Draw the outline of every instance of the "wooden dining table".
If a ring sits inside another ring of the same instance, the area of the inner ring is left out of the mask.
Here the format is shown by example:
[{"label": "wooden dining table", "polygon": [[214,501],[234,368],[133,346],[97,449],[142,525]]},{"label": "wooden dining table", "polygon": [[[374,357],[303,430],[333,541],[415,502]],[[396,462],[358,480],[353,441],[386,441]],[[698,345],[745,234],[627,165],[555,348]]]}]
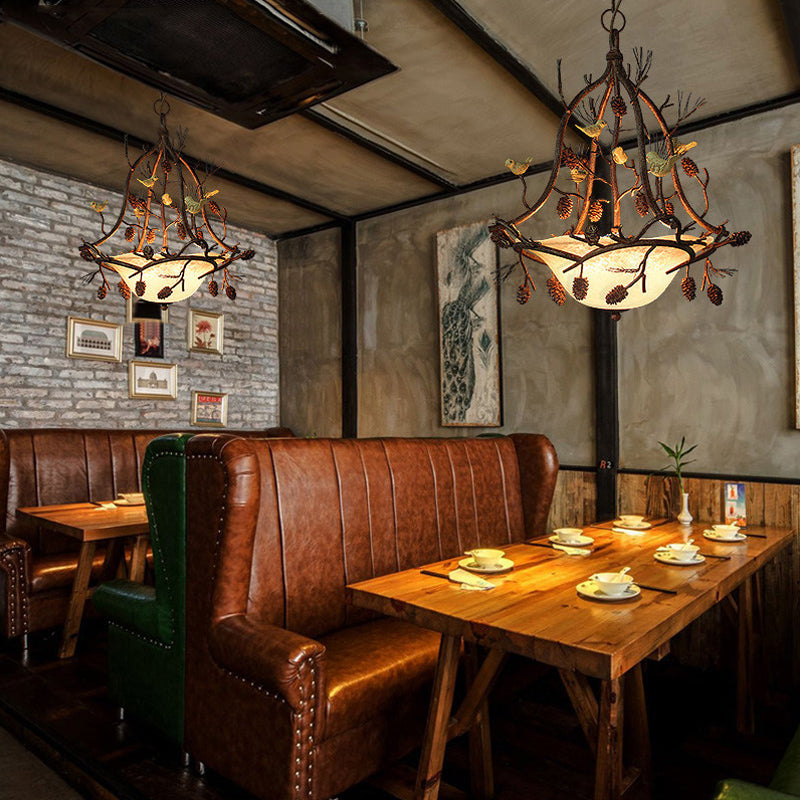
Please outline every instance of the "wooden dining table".
[{"label": "wooden dining table", "polygon": [[[486,576],[496,587],[486,591],[466,591],[446,577],[463,556],[347,586],[348,602],[442,633],[440,650],[414,795],[417,800],[437,799],[446,741],[469,731],[480,757],[473,764],[473,793],[484,799],[493,796],[491,755],[488,728],[488,695],[508,653],[515,653],[557,668],[596,760],[594,800],[617,800],[638,780],[650,786],[650,744],[641,665],[646,658],[663,658],[673,637],[717,603],[727,602],[738,616],[738,723],[745,728],[751,724],[754,617],[753,575],[793,541],[794,532],[789,528],[749,527],[742,543],[714,543],[702,535],[711,525],[700,521],[688,528],[673,521],[653,520],[649,530],[626,533],[615,531],[611,522],[586,527],[583,532],[594,539],[587,556],[569,555],[550,546],[546,538],[501,547],[515,564],[509,573]],[[595,573],[615,571],[627,566],[641,593],[615,601],[585,599],[575,588]],[[657,549],[691,535],[706,560],[687,566],[660,563],[653,557]],[[453,710],[454,689],[463,643],[470,654],[479,649],[486,654],[480,666],[468,671],[469,687],[457,710]],[[599,679],[599,692],[595,692],[590,679]]]},{"label": "wooden dining table", "polygon": [[144,579],[146,556],[149,537],[149,525],[145,505],[118,505],[108,508],[96,503],[75,503],[58,505],[18,508],[17,516],[34,520],[43,528],[61,533],[78,540],[80,544],[77,567],[74,578],[59,651],[59,658],[68,658],[74,655],[86,600],[91,596],[90,580],[97,543],[107,542],[105,570],[110,579],[121,554],[118,544],[126,537],[133,538],[129,576],[131,580],[140,582]]}]

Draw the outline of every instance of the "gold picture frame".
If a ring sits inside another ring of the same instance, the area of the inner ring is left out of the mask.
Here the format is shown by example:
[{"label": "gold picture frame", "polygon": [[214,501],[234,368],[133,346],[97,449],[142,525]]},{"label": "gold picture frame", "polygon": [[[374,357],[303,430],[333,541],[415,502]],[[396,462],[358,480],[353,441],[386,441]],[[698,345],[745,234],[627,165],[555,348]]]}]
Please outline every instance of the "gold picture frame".
[{"label": "gold picture frame", "polygon": [[177,365],[160,363],[151,361],[129,361],[129,397],[136,399],[161,399],[168,400],[177,398]]},{"label": "gold picture frame", "polygon": [[197,309],[189,308],[187,323],[187,346],[189,351],[196,352],[222,355],[223,351],[224,321],[224,314],[204,311]]},{"label": "gold picture frame", "polygon": [[122,361],[122,336],[123,326],[119,324],[77,317],[67,317],[67,328],[66,355],[70,358],[77,358],[117,362]]},{"label": "gold picture frame", "polygon": [[203,427],[227,427],[228,400],[227,393],[200,391],[193,391],[191,411],[191,425]]},{"label": "gold picture frame", "polygon": [[151,321],[159,321],[165,324],[169,322],[169,312],[168,308],[162,308],[159,304],[142,300],[130,292],[126,301],[126,323],[144,322]]}]

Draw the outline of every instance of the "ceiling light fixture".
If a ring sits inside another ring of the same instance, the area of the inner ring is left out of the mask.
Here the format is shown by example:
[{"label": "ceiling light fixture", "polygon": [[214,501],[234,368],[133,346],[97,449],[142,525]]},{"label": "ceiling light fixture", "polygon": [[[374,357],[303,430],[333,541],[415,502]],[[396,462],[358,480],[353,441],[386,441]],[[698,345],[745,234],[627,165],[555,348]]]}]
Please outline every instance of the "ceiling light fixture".
[{"label": "ceiling light fixture", "polygon": [[[687,153],[697,144],[674,138],[680,125],[705,102],[678,92],[675,105],[668,97],[658,106],[641,88],[650,70],[653,52],[634,49],[635,67],[624,64],[618,38],[626,19],[619,9],[621,0],[614,0],[601,17],[601,26],[609,33],[610,47],[605,70],[599,78],[584,75],[585,85],[568,104],[563,93],[560,59],[558,63],[559,91],[565,110],[556,139],[554,164],[544,191],[536,202],[528,204],[525,174],[531,161],[506,160],[506,166],[523,181],[522,213],[512,220],[496,219],[490,227],[491,237],[498,246],[515,250],[518,260],[501,270],[505,278],[520,268],[523,278],[516,297],[524,305],[535,288],[528,262],[544,263],[553,272],[546,283],[552,300],[563,306],[567,294],[588,307],[609,310],[617,320],[623,310],[644,306],[660,296],[677,273],[684,272],[681,288],[686,300],[694,300],[698,288],[690,270],[697,264],[703,264],[701,289],[715,306],[722,302],[723,294],[717,280],[736,271],[712,266],[710,256],[725,245],[742,246],[752,238],[748,231],[728,232],[725,223],[709,223],[708,170],[700,168]],[[572,221],[565,234],[541,240],[525,237],[518,228],[536,214],[554,193],[559,197],[555,210],[560,219]],[[587,144],[577,152],[563,143],[570,121],[585,135]],[[621,137],[632,118],[637,138],[623,149]],[[566,189],[556,185],[562,167],[568,169],[574,188]],[[623,218],[639,219],[637,232],[630,236],[623,234]],[[692,186],[698,212],[687,196],[678,169]],[[674,109],[676,121],[671,127],[665,119],[666,109]],[[690,220],[684,225],[675,214],[681,207]],[[652,132],[646,127],[645,110],[653,121]],[[665,236],[657,228],[665,227],[672,232]],[[624,150],[634,148],[631,157]]]},{"label": "ceiling light fixture", "polygon": [[[181,153],[186,131],[179,131],[178,142],[172,143],[165,123],[170,106],[163,95],[153,106],[160,119],[158,143],[133,162],[128,158],[129,172],[125,186],[122,208],[110,229],[106,229],[105,204],[93,202],[92,207],[101,217],[101,237],[93,242],[84,240],[79,249],[80,256],[98,266],[83,279],[90,284],[97,276],[102,283],[97,290],[97,299],[103,299],[111,287],[109,276],[121,277],[117,288],[126,299],[132,293],[147,301],[163,304],[176,302],[189,298],[208,278],[208,290],[213,297],[221,290],[232,300],[237,296],[229,266],[239,259],[250,260],[255,251],[227,244],[227,212],[213,198],[219,191],[205,188],[208,172],[201,178]],[[131,250],[113,255],[101,250],[119,230]]]}]

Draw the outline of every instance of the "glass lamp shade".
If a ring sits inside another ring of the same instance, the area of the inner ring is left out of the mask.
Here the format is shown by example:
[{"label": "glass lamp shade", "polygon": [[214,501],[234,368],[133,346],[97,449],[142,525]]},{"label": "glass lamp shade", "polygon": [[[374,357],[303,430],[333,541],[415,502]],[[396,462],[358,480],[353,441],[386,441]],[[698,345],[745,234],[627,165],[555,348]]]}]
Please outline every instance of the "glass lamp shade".
[{"label": "glass lamp shade", "polygon": [[[561,282],[571,297],[586,306],[599,309],[625,310],[643,306],[655,300],[663,293],[678,271],[667,274],[670,269],[686,261],[688,256],[685,250],[667,245],[656,246],[647,259],[646,278],[631,287],[626,298],[617,304],[611,305],[606,302],[606,295],[616,286],[629,284],[637,274],[642,260],[652,245],[639,244],[599,254],[588,259],[583,264],[583,277],[588,279],[588,289],[585,298],[580,301],[573,293],[573,279],[581,274],[580,266],[565,272],[574,262],[567,258],[537,251],[524,250],[525,254],[544,262]],[[598,246],[593,246],[582,240],[565,235],[542,240],[543,245],[582,257],[593,251],[614,243],[610,237],[602,237]],[[699,252],[707,245],[706,240],[684,236],[680,241],[691,246],[695,253]],[[674,235],[658,237],[663,242],[675,241]]]},{"label": "glass lamp shade", "polygon": [[[140,297],[144,300],[154,303],[167,303],[178,302],[188,298],[198,290],[209,273],[214,269],[214,265],[224,262],[224,257],[210,251],[207,257],[213,260],[213,264],[206,258],[189,260],[164,257],[159,260],[159,255],[155,255],[152,259],[147,259],[140,255],[131,252],[114,256],[114,262],[106,262],[106,265],[114,269],[133,293],[139,280],[145,282],[145,291]],[[159,298],[159,292],[166,287],[172,287],[172,292],[168,298]],[[185,265],[184,282],[173,286],[178,278]],[[156,262],[139,274],[136,270],[151,261]],[[128,267],[115,262],[125,262],[132,266]]]}]

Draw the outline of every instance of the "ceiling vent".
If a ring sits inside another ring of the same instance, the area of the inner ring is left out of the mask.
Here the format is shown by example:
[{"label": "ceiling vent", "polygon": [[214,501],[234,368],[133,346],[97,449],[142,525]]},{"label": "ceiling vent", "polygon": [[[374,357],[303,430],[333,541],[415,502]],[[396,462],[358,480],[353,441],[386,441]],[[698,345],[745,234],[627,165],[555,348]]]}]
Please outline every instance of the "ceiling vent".
[{"label": "ceiling vent", "polygon": [[396,67],[341,25],[352,27],[352,3],[348,0],[119,0],[115,2],[91,0],[9,0],[0,4],[4,17],[89,58],[243,126],[256,128],[394,71]]}]

